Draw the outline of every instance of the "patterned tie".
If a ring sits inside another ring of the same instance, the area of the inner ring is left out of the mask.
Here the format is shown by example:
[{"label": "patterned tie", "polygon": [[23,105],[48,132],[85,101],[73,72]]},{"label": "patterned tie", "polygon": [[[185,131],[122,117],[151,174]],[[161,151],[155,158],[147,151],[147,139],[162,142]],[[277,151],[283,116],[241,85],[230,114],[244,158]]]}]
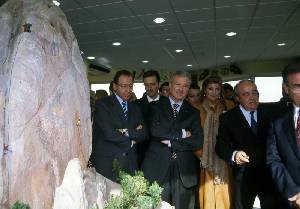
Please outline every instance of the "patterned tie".
[{"label": "patterned tie", "polygon": [[254,115],[255,111],[251,111],[250,113],[251,117],[251,129],[254,134],[257,134],[257,123],[254,118]]},{"label": "patterned tie", "polygon": [[298,114],[297,122],[296,131],[297,142],[299,149],[300,147],[300,111],[299,109]]},{"label": "patterned tie", "polygon": [[125,101],[122,102],[122,107],[125,119],[127,120],[128,115],[127,106],[127,102]]},{"label": "patterned tie", "polygon": [[176,120],[177,114],[178,116],[178,111],[177,110],[180,105],[175,103],[173,105],[173,116]]}]

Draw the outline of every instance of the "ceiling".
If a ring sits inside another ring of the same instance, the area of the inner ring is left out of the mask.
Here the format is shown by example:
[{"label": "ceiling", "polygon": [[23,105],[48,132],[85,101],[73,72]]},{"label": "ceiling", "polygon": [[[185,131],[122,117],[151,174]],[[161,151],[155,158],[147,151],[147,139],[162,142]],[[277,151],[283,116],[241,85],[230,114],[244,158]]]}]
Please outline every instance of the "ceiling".
[{"label": "ceiling", "polygon": [[[247,61],[265,60],[296,57],[300,55],[300,1],[296,0],[60,0],[60,5],[73,29],[78,40],[80,49],[84,52],[84,56],[93,56],[97,58],[92,63],[110,68],[176,70],[183,69],[198,70]],[[157,17],[162,17],[166,19],[165,23],[157,24],[152,21]],[[226,33],[231,31],[236,32],[237,36],[227,37]],[[121,42],[122,46],[113,46],[112,42]],[[175,49],[183,49],[182,53],[176,53]],[[285,46],[277,46],[278,43],[285,43]],[[142,60],[148,60],[150,63],[142,63]],[[225,59],[225,54],[232,57]],[[192,67],[186,67],[188,63]]]}]

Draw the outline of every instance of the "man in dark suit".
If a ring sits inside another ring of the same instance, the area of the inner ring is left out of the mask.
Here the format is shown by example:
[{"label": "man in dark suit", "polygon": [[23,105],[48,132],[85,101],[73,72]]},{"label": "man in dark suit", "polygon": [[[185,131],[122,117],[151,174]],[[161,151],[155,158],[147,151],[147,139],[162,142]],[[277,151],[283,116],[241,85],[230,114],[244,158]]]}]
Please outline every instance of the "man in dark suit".
[{"label": "man in dark suit", "polygon": [[252,209],[256,195],[259,197],[262,209],[272,209],[276,208],[276,199],[273,199],[275,191],[271,179],[271,175],[266,165],[265,155],[266,151],[266,142],[269,125],[269,121],[264,112],[259,106],[259,96],[256,85],[251,80],[242,80],[234,87],[236,98],[240,105],[221,115],[219,129],[215,149],[217,154],[224,160],[233,166],[233,185],[234,183],[233,206],[234,209]]},{"label": "man in dark suit", "polygon": [[[149,106],[151,102],[158,101],[160,97],[159,92],[158,93],[159,87],[160,77],[158,72],[154,70],[149,70],[151,71],[146,71],[143,75],[143,81],[145,88],[146,91],[144,95],[141,99],[136,100],[135,102],[140,108],[142,112],[144,120],[147,123],[149,119],[149,115],[151,114]],[[144,159],[146,151],[149,145],[149,140],[144,141],[144,142],[137,145],[138,157],[138,161],[139,167],[141,166],[142,162]]]},{"label": "man in dark suit", "polygon": [[113,94],[100,100],[96,105],[93,127],[93,147],[91,159],[92,163],[95,167],[97,172],[114,181],[116,181],[116,174],[113,170],[113,160],[116,159],[119,163],[122,169],[132,175],[138,167],[137,162],[136,144],[144,140],[148,137],[146,128],[143,121],[142,115],[138,107],[135,104],[127,102],[132,94],[133,84],[133,77],[130,72],[123,70],[116,73],[113,82],[114,90]]},{"label": "man in dark suit", "polygon": [[189,73],[183,71],[179,71],[172,76],[170,84],[170,93],[169,97],[161,97],[160,100],[151,105],[150,128],[151,136],[149,148],[146,154],[142,167],[146,178],[152,181],[156,181],[164,187],[162,199],[170,203],[180,209],[193,209],[195,201],[195,188],[198,182],[198,177],[199,173],[198,168],[199,162],[193,153],[196,150],[202,148],[202,144],[203,140],[202,131],[200,127],[200,119],[199,112],[184,100],[187,94],[191,82]]},{"label": "man in dark suit", "polygon": [[300,101],[300,63],[296,63],[287,66],[282,72],[283,80],[283,87],[286,94],[288,94],[293,104],[289,110],[285,112],[275,120],[272,123],[268,139],[267,154],[267,163],[271,170],[274,181],[288,206],[281,208],[300,208],[300,117],[299,113]]}]

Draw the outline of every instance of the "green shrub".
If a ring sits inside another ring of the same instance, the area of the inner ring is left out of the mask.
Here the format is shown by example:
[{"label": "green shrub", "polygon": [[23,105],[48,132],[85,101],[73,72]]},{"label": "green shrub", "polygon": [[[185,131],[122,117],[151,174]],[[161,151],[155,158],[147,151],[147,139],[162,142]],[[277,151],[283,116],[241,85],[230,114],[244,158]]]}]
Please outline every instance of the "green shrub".
[{"label": "green shrub", "polygon": [[12,207],[12,209],[30,209],[30,206],[28,204],[22,203],[18,201],[17,202],[16,201]]}]

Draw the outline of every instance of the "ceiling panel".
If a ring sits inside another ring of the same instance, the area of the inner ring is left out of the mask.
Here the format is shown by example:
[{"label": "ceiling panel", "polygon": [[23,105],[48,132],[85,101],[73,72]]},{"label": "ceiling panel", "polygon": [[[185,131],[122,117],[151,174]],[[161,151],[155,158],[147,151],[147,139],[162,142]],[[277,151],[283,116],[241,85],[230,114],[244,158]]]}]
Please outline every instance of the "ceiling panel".
[{"label": "ceiling panel", "polygon": [[88,12],[92,14],[98,18],[99,20],[103,20],[107,19],[116,18],[129,17],[133,15],[132,13],[125,4],[121,2],[119,3],[109,4],[92,7],[87,8]]},{"label": "ceiling panel", "polygon": [[268,27],[274,25],[278,26],[283,24],[285,21],[287,17],[286,15],[277,15],[279,16],[262,17],[258,18],[254,18],[252,24],[253,27]]},{"label": "ceiling panel", "polygon": [[172,0],[172,3],[176,11],[190,10],[206,8],[213,8],[213,2],[210,0],[200,0],[202,1],[196,0],[191,0],[187,1],[179,0]]},{"label": "ceiling panel", "polygon": [[112,29],[115,30],[131,29],[132,28],[143,27],[143,24],[137,18],[133,17],[127,17],[125,18],[113,19],[102,21],[107,25]]},{"label": "ceiling panel", "polygon": [[214,30],[214,22],[212,21],[207,22],[199,21],[200,22],[196,22],[183,24],[182,25],[183,28],[186,33],[189,32],[194,32],[205,31],[209,31]]},{"label": "ceiling panel", "polygon": [[181,23],[185,23],[201,21],[206,21],[213,20],[214,18],[214,11],[211,9],[198,9],[196,10],[192,10],[186,11],[176,12],[177,17],[178,15],[179,20]]},{"label": "ceiling panel", "polygon": [[87,10],[83,9],[76,9],[78,10],[74,10],[67,12],[66,13],[67,19],[70,24],[75,24],[94,21],[96,20],[96,17],[92,14],[90,14]]},{"label": "ceiling panel", "polygon": [[112,30],[106,25],[101,22],[97,21],[93,21],[82,24],[74,24],[73,26],[73,30],[74,30],[76,34],[80,35],[81,34],[89,34],[99,32],[103,32]]},{"label": "ceiling panel", "polygon": [[229,30],[232,29],[247,28],[249,27],[250,21],[252,19],[248,18],[234,18],[232,19],[220,19],[216,21],[216,25],[218,29],[225,29]]},{"label": "ceiling panel", "polygon": [[168,34],[181,33],[181,32],[180,28],[178,24],[166,24],[164,25],[155,25],[148,27],[149,31],[154,35],[164,34]]},{"label": "ceiling panel", "polygon": [[173,14],[173,13],[166,12],[166,13],[153,14],[143,15],[138,15],[138,17],[145,25],[149,27],[153,26],[157,26],[159,24],[154,23],[154,21],[153,20],[158,17],[161,17],[165,19],[165,22],[159,25],[161,25],[162,26],[166,24],[178,24],[178,22],[176,18]]},{"label": "ceiling panel", "polygon": [[96,6],[109,4],[120,3],[123,1],[121,0],[72,0],[78,3],[82,7],[94,7]]},{"label": "ceiling panel", "polygon": [[287,1],[283,2],[279,2],[264,4],[259,4],[259,6],[256,13],[256,17],[274,16],[279,15],[287,15],[291,13],[297,4],[297,2],[293,1]]},{"label": "ceiling panel", "polygon": [[205,41],[210,38],[214,38],[215,37],[215,33],[212,29],[212,31],[203,31],[191,32],[187,32],[186,35],[188,39],[190,42],[200,40]]},{"label": "ceiling panel", "polygon": [[159,13],[170,12],[172,11],[169,4],[168,0],[138,0],[134,1],[127,1],[126,4],[133,10],[136,15],[151,14],[155,14]]},{"label": "ceiling panel", "polygon": [[257,0],[216,0],[216,7],[225,7],[229,6],[244,5],[255,5],[257,2]]},{"label": "ceiling panel", "polygon": [[248,6],[232,6],[216,8],[216,16],[217,20],[229,18],[248,18],[252,17],[253,14],[255,9],[255,5],[250,5]]}]

